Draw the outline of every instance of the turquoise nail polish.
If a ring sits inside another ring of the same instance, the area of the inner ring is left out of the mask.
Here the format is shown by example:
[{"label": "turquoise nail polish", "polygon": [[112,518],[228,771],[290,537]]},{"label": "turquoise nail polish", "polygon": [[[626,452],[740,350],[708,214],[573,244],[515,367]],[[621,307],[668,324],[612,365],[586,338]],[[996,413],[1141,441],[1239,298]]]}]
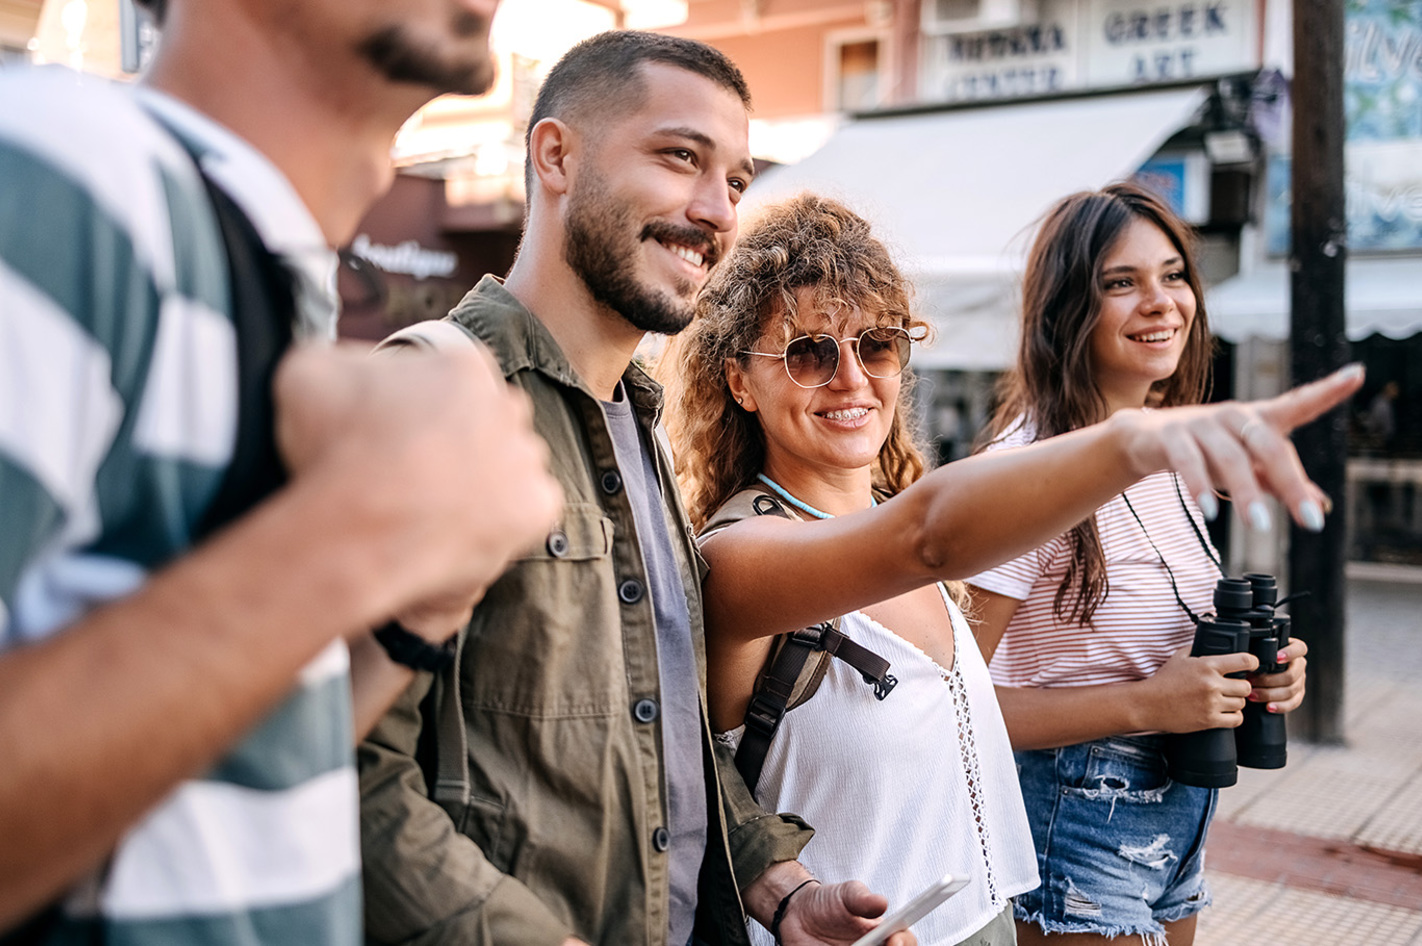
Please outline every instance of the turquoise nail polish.
[{"label": "turquoise nail polish", "polygon": [[1257,531],[1264,532],[1271,530],[1272,518],[1267,507],[1262,501],[1257,500],[1249,504],[1247,512],[1251,527]]},{"label": "turquoise nail polish", "polygon": [[1317,533],[1322,531],[1325,523],[1324,515],[1320,506],[1316,501],[1309,499],[1300,504],[1299,511],[1303,527],[1309,531]]},{"label": "turquoise nail polish", "polygon": [[1219,505],[1217,499],[1211,491],[1206,491],[1199,494],[1196,501],[1204,517],[1208,521],[1214,521],[1217,517],[1219,513]]}]

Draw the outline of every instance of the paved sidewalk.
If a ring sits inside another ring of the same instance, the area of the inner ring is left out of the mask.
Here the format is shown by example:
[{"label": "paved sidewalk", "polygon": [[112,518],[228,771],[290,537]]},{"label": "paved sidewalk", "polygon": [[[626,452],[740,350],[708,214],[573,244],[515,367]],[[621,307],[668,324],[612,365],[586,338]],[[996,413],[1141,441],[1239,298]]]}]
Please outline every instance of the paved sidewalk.
[{"label": "paved sidewalk", "polygon": [[1422,946],[1422,585],[1354,580],[1349,582],[1345,711],[1347,744],[1341,748],[1292,743],[1287,767],[1274,771],[1240,769],[1240,783],[1222,792],[1220,810],[1208,843],[1207,872],[1216,902],[1201,915],[1196,946],[1226,946],[1258,942],[1311,946]]}]

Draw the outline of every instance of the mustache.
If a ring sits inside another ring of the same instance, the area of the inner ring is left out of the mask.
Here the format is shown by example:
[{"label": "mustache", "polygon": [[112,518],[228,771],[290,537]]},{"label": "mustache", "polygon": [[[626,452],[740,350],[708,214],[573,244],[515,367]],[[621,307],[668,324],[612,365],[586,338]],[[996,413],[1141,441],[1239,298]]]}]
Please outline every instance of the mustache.
[{"label": "mustache", "polygon": [[460,38],[468,38],[478,36],[488,32],[489,24],[488,19],[472,11],[463,10],[454,15],[451,27],[454,35]]},{"label": "mustache", "polygon": [[714,239],[703,230],[694,227],[684,226],[659,221],[647,224],[642,230],[639,238],[643,241],[653,239],[662,242],[676,243],[694,249],[701,253],[709,269],[718,262],[721,254],[718,246]]}]

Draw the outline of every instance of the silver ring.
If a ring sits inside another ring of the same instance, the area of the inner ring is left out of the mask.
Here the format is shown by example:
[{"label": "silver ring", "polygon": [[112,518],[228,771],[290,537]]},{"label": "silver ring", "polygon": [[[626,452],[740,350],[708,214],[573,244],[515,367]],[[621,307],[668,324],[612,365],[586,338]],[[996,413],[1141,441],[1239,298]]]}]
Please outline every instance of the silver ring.
[{"label": "silver ring", "polygon": [[1262,428],[1264,425],[1257,419],[1251,419],[1243,424],[1239,431],[1238,436],[1241,441],[1247,446],[1249,443],[1251,428],[1258,427]]}]

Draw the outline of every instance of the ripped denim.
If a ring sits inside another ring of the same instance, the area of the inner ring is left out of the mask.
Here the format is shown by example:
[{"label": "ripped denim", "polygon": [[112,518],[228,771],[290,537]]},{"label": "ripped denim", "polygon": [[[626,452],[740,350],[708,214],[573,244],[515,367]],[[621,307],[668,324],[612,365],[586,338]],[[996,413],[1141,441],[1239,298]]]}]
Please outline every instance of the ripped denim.
[{"label": "ripped denim", "polygon": [[1167,777],[1160,735],[1110,738],[1057,749],[1016,752],[1019,776],[1038,859],[1042,886],[1015,899],[1015,916],[1038,925],[1046,932],[1141,936],[1148,946],[1164,943],[1164,923],[1182,919],[1203,909],[1211,900],[1203,878],[1203,852],[1206,833],[1216,805],[1217,791],[1176,784]]}]

